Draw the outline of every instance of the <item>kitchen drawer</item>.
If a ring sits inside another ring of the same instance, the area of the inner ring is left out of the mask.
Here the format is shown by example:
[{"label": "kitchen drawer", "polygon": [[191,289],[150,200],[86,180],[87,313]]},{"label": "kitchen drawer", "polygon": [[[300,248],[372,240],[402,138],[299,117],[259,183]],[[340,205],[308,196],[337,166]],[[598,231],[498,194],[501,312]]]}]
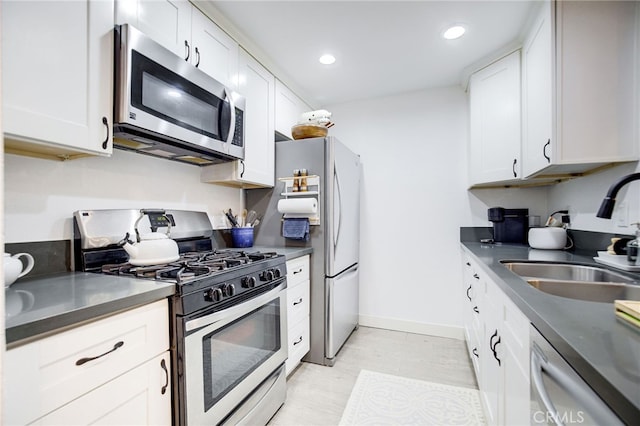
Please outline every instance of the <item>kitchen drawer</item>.
[{"label": "kitchen drawer", "polygon": [[95,424],[112,425],[165,425],[171,423],[171,396],[169,363],[170,353],[166,351],[154,359],[143,364],[69,403],[36,421],[32,425],[91,425]]},{"label": "kitchen drawer", "polygon": [[309,280],[310,270],[310,259],[309,254],[301,257],[293,259],[286,262],[287,272],[287,284],[289,288],[293,287],[305,281]]},{"label": "kitchen drawer", "polygon": [[168,304],[166,299],[108,317],[8,350],[4,358],[4,387],[3,412],[5,424],[26,424],[47,414],[168,350],[169,346],[168,318]]},{"label": "kitchen drawer", "polygon": [[292,325],[288,332],[288,358],[286,362],[286,374],[289,375],[297,366],[302,358],[310,349],[310,340],[309,319],[307,316],[303,321]]},{"label": "kitchen drawer", "polygon": [[310,288],[308,279],[305,283],[297,285],[295,287],[287,289],[287,319],[290,324],[296,324],[304,318],[309,316],[310,308],[309,310],[310,303],[309,305]]}]

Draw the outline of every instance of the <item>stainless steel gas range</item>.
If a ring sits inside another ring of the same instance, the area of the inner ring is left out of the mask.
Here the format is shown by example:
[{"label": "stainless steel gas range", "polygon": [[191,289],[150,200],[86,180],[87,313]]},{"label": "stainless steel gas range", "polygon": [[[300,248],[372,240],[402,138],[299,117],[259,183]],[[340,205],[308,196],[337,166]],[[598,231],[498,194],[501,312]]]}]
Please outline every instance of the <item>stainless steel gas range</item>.
[{"label": "stainless steel gas range", "polygon": [[[176,283],[176,291],[170,301],[174,425],[229,424],[266,424],[283,403],[286,395],[286,382],[284,363],[287,357],[286,304],[286,265],[284,256],[275,253],[213,248],[211,237],[214,231],[205,212],[171,210],[83,210],[74,213],[74,261],[76,270],[108,274],[134,276],[141,278]],[[169,263],[133,265],[122,247],[125,235],[138,235],[139,230],[155,232],[166,225],[179,249],[179,259]]]}]

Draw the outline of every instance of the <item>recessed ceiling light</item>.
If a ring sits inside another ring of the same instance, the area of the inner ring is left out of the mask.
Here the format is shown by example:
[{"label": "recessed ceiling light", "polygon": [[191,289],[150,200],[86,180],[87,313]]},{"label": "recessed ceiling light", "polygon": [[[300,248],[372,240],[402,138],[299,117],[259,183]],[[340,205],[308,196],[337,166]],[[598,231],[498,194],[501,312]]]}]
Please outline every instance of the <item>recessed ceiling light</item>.
[{"label": "recessed ceiling light", "polygon": [[333,64],[336,60],[336,59],[333,55],[329,54],[324,54],[319,58],[319,62],[325,65],[329,65]]},{"label": "recessed ceiling light", "polygon": [[456,25],[451,27],[444,31],[443,36],[446,39],[451,40],[456,39],[460,37],[464,34],[466,30],[463,26],[459,25]]}]

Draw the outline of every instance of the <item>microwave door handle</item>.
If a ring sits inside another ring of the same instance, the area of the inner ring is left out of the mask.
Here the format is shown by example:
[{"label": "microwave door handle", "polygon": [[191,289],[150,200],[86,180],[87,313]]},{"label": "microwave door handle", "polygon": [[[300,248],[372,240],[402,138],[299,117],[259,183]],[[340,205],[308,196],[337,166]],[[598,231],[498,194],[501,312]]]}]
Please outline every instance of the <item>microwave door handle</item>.
[{"label": "microwave door handle", "polygon": [[226,143],[231,144],[233,140],[235,131],[235,105],[233,99],[232,93],[230,93],[225,87],[224,92],[224,96],[226,100],[227,98],[229,103],[230,109],[230,119],[228,136],[226,142]]}]

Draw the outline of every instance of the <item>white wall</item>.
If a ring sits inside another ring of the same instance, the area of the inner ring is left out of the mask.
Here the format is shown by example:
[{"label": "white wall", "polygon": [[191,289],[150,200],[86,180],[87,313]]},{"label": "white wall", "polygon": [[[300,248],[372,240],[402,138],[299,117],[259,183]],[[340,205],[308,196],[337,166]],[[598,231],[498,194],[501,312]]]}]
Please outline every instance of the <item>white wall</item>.
[{"label": "white wall", "polygon": [[431,334],[461,337],[462,300],[459,231],[460,226],[490,226],[487,217],[487,207],[529,208],[538,215],[546,212],[546,189],[467,190],[467,162],[468,118],[467,97],[460,87],[450,87],[376,99],[326,106],[336,124],[329,132],[361,155],[363,166],[361,240],[361,281],[360,304],[361,324]]},{"label": "white wall", "polygon": [[569,208],[571,219],[571,228],[590,231],[629,234],[634,235],[635,229],[630,223],[640,222],[640,181],[633,182],[622,188],[618,194],[612,218],[611,220],[597,218],[596,213],[610,186],[622,176],[640,171],[640,167],[637,162],[622,165],[597,173],[559,184],[549,188],[548,193],[548,202],[552,209],[556,210]]},{"label": "white wall", "polygon": [[242,190],[199,182],[200,169],[196,166],[189,165],[118,150],[110,158],[92,157],[61,162],[6,154],[4,164],[5,194],[4,223],[5,227],[5,241],[9,243],[71,239],[73,231],[72,216],[74,211],[82,209],[146,208],[168,208],[207,211],[214,225],[223,223],[221,210],[231,208],[238,212],[242,204]]}]

